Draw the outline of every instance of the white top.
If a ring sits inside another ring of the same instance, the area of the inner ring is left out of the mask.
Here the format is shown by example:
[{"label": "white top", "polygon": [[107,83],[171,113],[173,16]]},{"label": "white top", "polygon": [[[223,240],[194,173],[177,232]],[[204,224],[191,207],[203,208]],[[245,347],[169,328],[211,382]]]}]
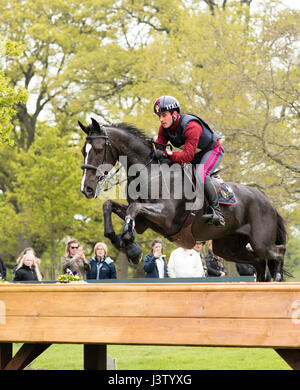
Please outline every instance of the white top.
[{"label": "white top", "polygon": [[157,269],[158,269],[159,278],[164,278],[164,261],[162,257],[158,258],[156,260]]},{"label": "white top", "polygon": [[205,277],[205,273],[199,253],[192,249],[178,248],[172,252],[168,264],[168,273],[169,277],[173,278],[180,277],[188,277],[186,278],[195,277]]}]

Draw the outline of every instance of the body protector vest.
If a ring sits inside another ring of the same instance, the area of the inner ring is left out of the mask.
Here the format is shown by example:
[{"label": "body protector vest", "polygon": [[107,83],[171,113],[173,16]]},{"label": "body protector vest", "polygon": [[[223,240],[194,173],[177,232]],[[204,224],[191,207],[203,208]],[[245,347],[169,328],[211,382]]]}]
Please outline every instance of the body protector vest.
[{"label": "body protector vest", "polygon": [[215,132],[200,118],[194,115],[188,114],[181,114],[177,128],[176,132],[172,134],[168,129],[164,129],[165,134],[168,139],[172,145],[178,148],[182,148],[185,143],[184,133],[187,126],[190,121],[195,121],[201,125],[202,129],[202,134],[198,141],[197,152],[201,150],[202,151],[208,150],[214,147],[218,139],[222,137]]}]

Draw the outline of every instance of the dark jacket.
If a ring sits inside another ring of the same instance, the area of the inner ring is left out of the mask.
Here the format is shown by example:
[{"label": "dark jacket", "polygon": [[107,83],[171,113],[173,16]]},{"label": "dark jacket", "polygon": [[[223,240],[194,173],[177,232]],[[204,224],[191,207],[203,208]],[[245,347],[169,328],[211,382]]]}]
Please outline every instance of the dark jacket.
[{"label": "dark jacket", "polygon": [[13,280],[16,281],[38,281],[38,279],[35,270],[23,264],[23,266],[19,268],[16,272]]},{"label": "dark jacket", "polygon": [[207,150],[213,148],[216,144],[217,140],[221,138],[217,133],[210,129],[210,127],[200,118],[194,115],[188,114],[181,114],[179,122],[177,127],[177,131],[173,134],[166,129],[164,129],[166,136],[172,144],[174,146],[179,148],[185,144],[185,140],[184,133],[187,126],[189,122],[194,121],[200,124],[202,128],[202,134],[198,141],[197,147],[202,150]]},{"label": "dark jacket", "polygon": [[226,273],[226,269],[223,267],[219,265],[219,261],[217,257],[209,250],[205,257],[205,261],[206,263],[208,276],[220,276],[221,272],[222,272]]},{"label": "dark jacket", "polygon": [[3,278],[1,279],[6,279],[6,268],[4,263],[1,257],[0,258],[0,279]]},{"label": "dark jacket", "polygon": [[[90,259],[90,265],[91,267],[89,271],[87,271],[87,279],[116,279],[117,277],[115,266],[113,260],[109,257],[104,257],[103,261],[100,262],[100,258],[99,260],[96,256]],[[102,265],[98,267],[97,267],[100,263]],[[98,273],[98,269],[99,267],[99,271]]]},{"label": "dark jacket", "polygon": [[238,272],[240,276],[250,276],[254,275],[256,271],[254,267],[252,265],[248,264],[244,264],[236,263],[236,267],[237,271]]},{"label": "dark jacket", "polygon": [[[156,259],[151,252],[145,256],[143,264],[143,268],[146,273],[146,277],[149,278],[159,278],[158,268],[157,267],[155,261]],[[167,265],[164,259],[164,276],[165,278],[168,277],[167,269]]]}]

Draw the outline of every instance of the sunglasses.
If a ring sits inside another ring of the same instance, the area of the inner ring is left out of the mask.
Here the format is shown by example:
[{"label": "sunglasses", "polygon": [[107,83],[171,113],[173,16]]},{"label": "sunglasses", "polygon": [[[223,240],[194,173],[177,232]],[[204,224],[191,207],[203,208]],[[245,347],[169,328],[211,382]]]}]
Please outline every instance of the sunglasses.
[{"label": "sunglasses", "polygon": [[76,246],[77,247],[72,246],[71,245],[71,249],[78,249],[80,247]]}]

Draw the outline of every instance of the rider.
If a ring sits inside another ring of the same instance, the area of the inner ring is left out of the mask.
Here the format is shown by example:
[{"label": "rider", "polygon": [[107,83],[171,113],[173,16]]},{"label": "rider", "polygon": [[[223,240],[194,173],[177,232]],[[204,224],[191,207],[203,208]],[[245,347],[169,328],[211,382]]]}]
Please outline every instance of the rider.
[{"label": "rider", "polygon": [[201,119],[194,115],[180,113],[180,107],[178,102],[173,96],[162,96],[155,101],[154,106],[154,113],[159,116],[161,124],[156,141],[157,143],[166,144],[170,141],[172,145],[178,148],[183,148],[183,151],[174,151],[156,149],[153,154],[156,159],[161,160],[167,157],[173,162],[180,163],[185,163],[202,164],[201,177],[204,182],[204,192],[210,206],[203,217],[217,226],[224,226],[225,222],[219,204],[215,188],[211,179],[210,174],[221,162],[224,152],[219,140],[221,138],[218,134],[211,130],[207,124]]}]

